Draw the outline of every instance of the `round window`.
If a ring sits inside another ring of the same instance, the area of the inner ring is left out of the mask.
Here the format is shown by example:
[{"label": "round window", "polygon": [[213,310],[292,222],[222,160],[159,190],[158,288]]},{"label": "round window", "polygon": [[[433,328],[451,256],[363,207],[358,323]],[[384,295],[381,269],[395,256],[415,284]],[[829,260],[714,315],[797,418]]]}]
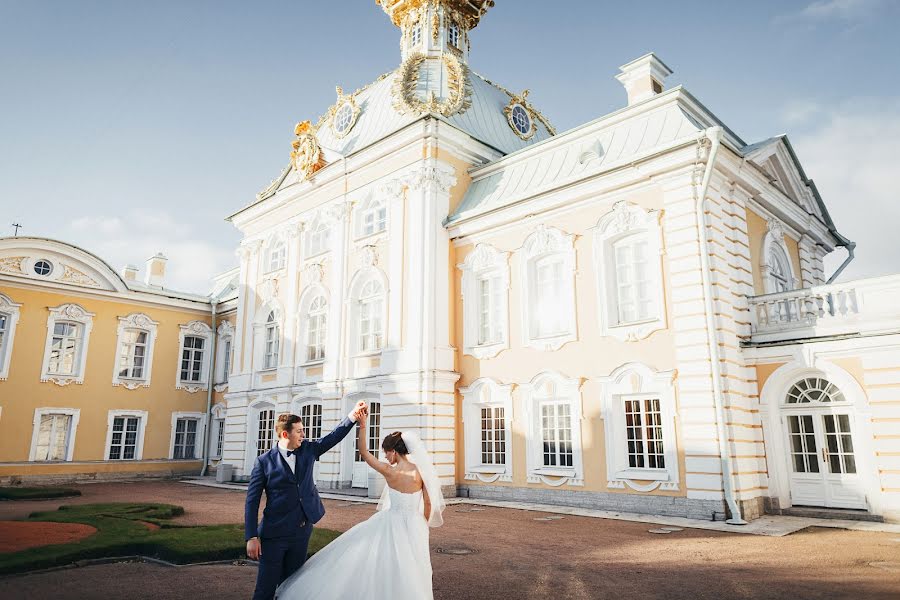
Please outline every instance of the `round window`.
[{"label": "round window", "polygon": [[49,275],[52,271],[52,264],[46,260],[42,259],[35,262],[33,269],[36,274],[40,276],[45,276]]},{"label": "round window", "polygon": [[517,104],[512,107],[511,120],[513,125],[520,135],[526,136],[531,132],[532,126],[532,122],[527,110],[521,104]]},{"label": "round window", "polygon": [[349,102],[342,104],[335,114],[333,124],[335,132],[339,134],[345,134],[351,127],[354,115],[353,108]]}]

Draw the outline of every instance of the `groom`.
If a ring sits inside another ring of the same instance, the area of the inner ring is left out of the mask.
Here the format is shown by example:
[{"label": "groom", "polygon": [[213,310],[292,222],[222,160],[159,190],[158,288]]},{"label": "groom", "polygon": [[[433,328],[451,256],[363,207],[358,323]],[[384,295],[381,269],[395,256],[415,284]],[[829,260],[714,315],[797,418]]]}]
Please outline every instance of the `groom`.
[{"label": "groom", "polygon": [[[248,557],[260,562],[253,600],[267,600],[273,598],[278,585],[304,564],[314,524],[321,519],[325,511],[313,480],[314,461],[344,438],[365,413],[367,406],[362,400],[333,431],[318,441],[305,440],[305,433],[300,417],[290,413],[280,414],[276,425],[277,445],[257,458],[250,478],[245,507],[245,535]],[[258,525],[258,510],[263,489],[267,494],[262,523]]]}]

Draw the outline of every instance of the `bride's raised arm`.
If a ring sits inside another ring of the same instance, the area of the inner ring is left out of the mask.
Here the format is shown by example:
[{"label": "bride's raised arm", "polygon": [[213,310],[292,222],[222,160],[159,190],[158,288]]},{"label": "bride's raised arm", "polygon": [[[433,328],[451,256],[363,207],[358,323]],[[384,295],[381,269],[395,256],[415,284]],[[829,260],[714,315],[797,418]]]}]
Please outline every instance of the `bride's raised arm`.
[{"label": "bride's raised arm", "polygon": [[366,463],[375,470],[387,478],[392,472],[388,464],[378,460],[368,449],[367,444],[367,418],[365,417],[360,420],[358,431],[357,447],[361,456]]}]

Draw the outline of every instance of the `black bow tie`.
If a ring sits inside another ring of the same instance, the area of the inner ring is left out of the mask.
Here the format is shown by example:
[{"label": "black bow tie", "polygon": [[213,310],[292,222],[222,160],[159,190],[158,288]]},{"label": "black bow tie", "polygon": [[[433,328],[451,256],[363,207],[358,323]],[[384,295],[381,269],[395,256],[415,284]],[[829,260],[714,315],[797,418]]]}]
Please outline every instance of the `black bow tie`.
[{"label": "black bow tie", "polygon": [[295,450],[288,450],[286,451],[286,455],[288,458],[290,457],[298,451]]}]

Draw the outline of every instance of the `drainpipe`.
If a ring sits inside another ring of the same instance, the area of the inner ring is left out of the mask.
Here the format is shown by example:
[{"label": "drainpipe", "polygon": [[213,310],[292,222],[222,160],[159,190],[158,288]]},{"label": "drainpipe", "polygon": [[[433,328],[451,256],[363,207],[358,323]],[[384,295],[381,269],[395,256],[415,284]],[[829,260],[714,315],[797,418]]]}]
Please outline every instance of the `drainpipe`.
[{"label": "drainpipe", "polygon": [[211,305],[211,316],[212,330],[208,379],[208,387],[206,411],[206,419],[203,434],[203,464],[200,475],[201,477],[206,476],[209,464],[209,434],[211,427],[211,408],[215,377],[216,341],[216,318],[217,300],[212,298]]},{"label": "drainpipe", "polygon": [[832,284],[841,273],[850,263],[854,258],[854,251],[856,246],[855,242],[850,241],[844,245],[848,252],[848,256],[826,282],[826,285]]},{"label": "drainpipe", "polygon": [[707,338],[712,366],[712,376],[714,399],[717,423],[717,432],[725,498],[733,517],[725,522],[734,525],[744,525],[748,523],[742,519],[734,488],[732,464],[726,436],[725,417],[721,379],[721,366],[714,319],[714,308],[707,231],[708,225],[706,220],[705,201],[715,162],[723,134],[723,127],[717,126],[705,130],[706,137],[712,142],[700,190],[696,199],[696,214],[701,253],[701,274],[705,308]]}]

